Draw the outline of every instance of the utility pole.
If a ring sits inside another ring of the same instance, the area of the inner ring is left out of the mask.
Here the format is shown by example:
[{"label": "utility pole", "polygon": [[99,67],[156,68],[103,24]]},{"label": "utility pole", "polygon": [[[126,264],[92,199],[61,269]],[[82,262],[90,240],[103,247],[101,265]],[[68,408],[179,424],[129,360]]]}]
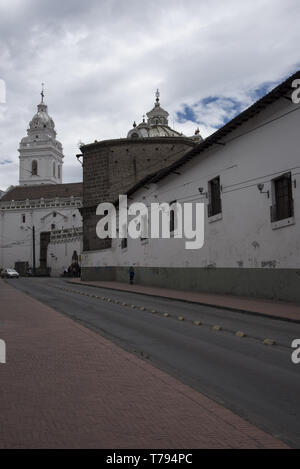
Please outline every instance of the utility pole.
[{"label": "utility pole", "polygon": [[35,248],[35,226],[33,226],[32,229],[32,235],[33,251],[33,275],[37,274],[36,273],[36,265]]}]

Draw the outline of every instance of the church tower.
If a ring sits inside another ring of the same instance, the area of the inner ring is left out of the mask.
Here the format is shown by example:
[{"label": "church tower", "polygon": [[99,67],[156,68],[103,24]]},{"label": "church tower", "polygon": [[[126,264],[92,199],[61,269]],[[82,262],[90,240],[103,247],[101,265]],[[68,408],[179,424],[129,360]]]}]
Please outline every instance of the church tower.
[{"label": "church tower", "polygon": [[56,134],[54,120],[49,116],[47,106],[44,102],[44,89],[42,89],[41,96],[41,102],[37,107],[37,112],[32,119],[27,130],[27,136],[22,139],[20,143],[19,152],[20,165],[19,170],[19,185],[62,184],[63,149],[60,142],[56,140]]}]

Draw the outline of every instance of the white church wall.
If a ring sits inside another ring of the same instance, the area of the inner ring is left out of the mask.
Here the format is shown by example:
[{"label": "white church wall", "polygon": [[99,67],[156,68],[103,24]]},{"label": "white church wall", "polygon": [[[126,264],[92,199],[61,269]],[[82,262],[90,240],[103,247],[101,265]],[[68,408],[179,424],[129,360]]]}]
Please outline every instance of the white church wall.
[{"label": "white church wall", "polygon": [[48,247],[47,256],[47,264],[51,269],[51,276],[58,277],[70,266],[72,262],[72,258],[74,251],[76,251],[80,262],[80,257],[82,249],[82,238],[81,236],[74,239],[73,238],[69,239],[61,240],[57,242],[53,241],[49,243]]},{"label": "white church wall", "polygon": [[[50,201],[44,201],[45,207],[41,206],[41,201],[29,201],[27,207],[25,201],[21,202],[0,202],[0,267],[5,268],[14,267],[15,262],[28,262],[32,268],[33,262],[33,254],[32,227],[35,226],[35,241],[36,267],[39,267],[40,247],[40,234],[43,232],[50,232],[54,230],[58,230],[78,228],[82,228],[82,218],[78,208],[81,204],[81,199],[65,200],[57,200]],[[25,221],[22,220],[25,215]]]},{"label": "white church wall", "polygon": [[[20,160],[20,185],[35,185],[57,183],[62,183],[62,167],[63,163],[60,157],[56,155],[52,150],[52,154],[53,155],[49,156],[49,152],[51,149],[39,150],[38,147],[36,153],[32,146],[30,152],[28,156],[23,154]],[[31,175],[33,161],[37,161],[37,169],[38,175]],[[61,166],[60,173],[60,178],[58,178],[58,166]],[[55,177],[53,174],[53,162],[55,165]]]}]

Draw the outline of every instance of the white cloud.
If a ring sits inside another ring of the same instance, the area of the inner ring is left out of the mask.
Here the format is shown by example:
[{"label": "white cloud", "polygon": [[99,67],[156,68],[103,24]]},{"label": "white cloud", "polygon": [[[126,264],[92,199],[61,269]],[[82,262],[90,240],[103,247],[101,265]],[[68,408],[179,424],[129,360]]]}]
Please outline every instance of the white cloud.
[{"label": "white cloud", "polygon": [[[163,2],[130,0],[90,0],[84,3],[77,0],[12,0],[0,3],[0,78],[5,79],[7,90],[7,104],[0,106],[0,160],[13,160],[0,168],[0,189],[18,182],[18,145],[38,104],[41,81],[46,83],[46,98],[50,115],[54,118],[59,140],[63,143],[65,156],[64,181],[71,181],[80,179],[81,168],[76,159],[78,141],[90,142],[103,139],[125,137],[134,120],[140,121],[143,114],[152,109],[156,87],[161,89],[161,104],[170,112],[170,124],[185,134],[193,134],[198,123],[189,120],[177,122],[177,114],[186,105],[193,109],[202,134],[206,136],[234,112],[227,99],[234,99],[244,107],[250,105],[254,96],[252,92],[263,84],[271,82],[277,83],[299,66],[298,54],[300,9],[299,0],[249,0],[242,2],[235,0],[220,1],[214,0],[167,0]],[[204,106],[202,100],[212,96],[221,99]]]}]

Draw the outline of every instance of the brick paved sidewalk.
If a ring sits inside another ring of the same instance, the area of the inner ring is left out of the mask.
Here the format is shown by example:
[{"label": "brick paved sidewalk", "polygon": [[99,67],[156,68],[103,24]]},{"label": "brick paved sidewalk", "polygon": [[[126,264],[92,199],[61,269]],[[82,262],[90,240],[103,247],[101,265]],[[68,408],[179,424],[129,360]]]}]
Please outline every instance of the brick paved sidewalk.
[{"label": "brick paved sidewalk", "polygon": [[248,423],[216,403],[138,358],[128,353],[102,337],[0,280],[1,309],[0,314],[0,338],[7,342],[7,364],[0,364],[0,448],[228,448],[285,448],[284,444]]},{"label": "brick paved sidewalk", "polygon": [[130,292],[191,302],[228,309],[232,310],[243,311],[259,315],[296,322],[300,322],[300,304],[246,297],[242,297],[230,295],[225,295],[176,290],[157,287],[138,285],[139,284],[130,285],[126,283],[110,281],[83,281],[79,279],[73,279],[69,282],[73,283],[93,286],[98,287]]}]

